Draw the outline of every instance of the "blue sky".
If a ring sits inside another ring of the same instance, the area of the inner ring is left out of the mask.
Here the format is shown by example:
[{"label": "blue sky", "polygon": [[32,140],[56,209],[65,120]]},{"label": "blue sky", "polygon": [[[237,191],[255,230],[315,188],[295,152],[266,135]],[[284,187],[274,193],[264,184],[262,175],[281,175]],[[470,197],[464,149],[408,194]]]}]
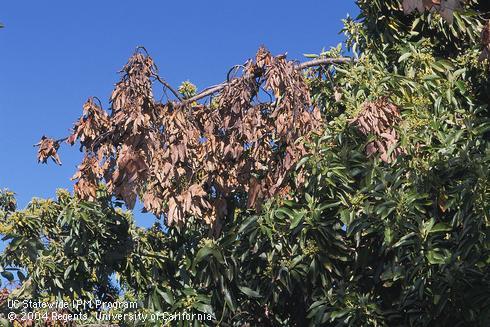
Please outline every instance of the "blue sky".
[{"label": "blue sky", "polygon": [[[117,73],[138,44],[146,47],[158,66],[161,75],[175,87],[188,78],[201,89],[223,81],[229,68],[253,56],[262,43],[274,53],[288,52],[288,58],[303,60],[303,53],[319,53],[321,49],[336,45],[344,39],[339,33],[342,26],[341,19],[349,15],[356,16],[358,11],[353,1],[327,1],[323,0],[281,1],[144,1],[89,0],[81,1],[23,1],[5,0],[0,3],[0,20],[6,27],[0,30],[0,177],[0,188],[8,188],[16,192],[19,205],[24,206],[33,197],[52,197],[58,187],[72,189],[72,176],[81,157],[77,147],[64,146],[60,152],[63,166],[37,164],[35,144],[43,134],[58,138],[68,135],[72,123],[80,116],[83,102],[90,96],[97,96],[106,102],[118,77]],[[153,222],[153,216],[136,214],[138,226],[150,226]]]}]

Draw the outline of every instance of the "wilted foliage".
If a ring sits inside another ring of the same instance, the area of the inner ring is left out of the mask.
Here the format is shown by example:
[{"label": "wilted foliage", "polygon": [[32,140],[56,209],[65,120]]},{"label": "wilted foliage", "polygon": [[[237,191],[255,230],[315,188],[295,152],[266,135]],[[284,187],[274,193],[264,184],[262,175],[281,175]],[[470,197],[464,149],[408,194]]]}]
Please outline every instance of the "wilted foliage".
[{"label": "wilted foliage", "polygon": [[366,145],[366,155],[370,156],[375,153],[379,153],[382,160],[386,162],[392,162],[397,156],[403,152],[397,144],[399,140],[395,127],[400,122],[400,114],[399,109],[385,98],[381,98],[374,102],[365,102],[362,110],[356,118],[350,122],[356,125],[363,135],[374,135],[376,139],[370,142]]},{"label": "wilted foliage", "polygon": [[[73,134],[67,139],[71,145],[78,139],[86,156],[74,177],[77,181],[75,188],[76,193],[84,199],[94,199],[98,182],[105,179],[110,191],[132,208],[137,198],[141,198],[146,209],[158,215],[165,214],[169,225],[181,222],[190,216],[201,217],[210,225],[231,212],[231,198],[247,195],[248,207],[259,209],[263,199],[271,198],[283,189],[290,170],[308,152],[304,145],[312,133],[321,133],[322,119],[318,109],[311,106],[308,87],[300,71],[282,56],[274,57],[264,47],[258,51],[255,61],[248,61],[243,68],[243,75],[233,79],[223,89],[211,105],[183,102],[157,103],[152,94],[152,78],[158,78],[152,58],[140,52],[136,52],[124,68],[122,79],[116,86],[111,97],[111,112],[109,116],[91,97],[84,106],[83,115],[75,125]],[[268,103],[258,103],[256,99],[263,83],[265,90],[273,92],[275,101]],[[42,147],[39,154],[47,151]]]},{"label": "wilted foliage", "polygon": [[40,141],[36,146],[38,146],[39,147],[38,152],[38,162],[43,163],[47,163],[48,158],[51,158],[56,164],[61,165],[61,162],[59,157],[57,153],[57,151],[59,147],[59,142],[53,139],[43,136]]},{"label": "wilted foliage", "polygon": [[93,98],[90,98],[83,106],[83,116],[75,124],[72,135],[67,140],[67,142],[73,145],[77,139],[87,148],[91,149],[95,146],[94,142],[99,134],[106,132],[109,128],[110,124],[109,118],[106,112],[101,107],[95,103]]}]

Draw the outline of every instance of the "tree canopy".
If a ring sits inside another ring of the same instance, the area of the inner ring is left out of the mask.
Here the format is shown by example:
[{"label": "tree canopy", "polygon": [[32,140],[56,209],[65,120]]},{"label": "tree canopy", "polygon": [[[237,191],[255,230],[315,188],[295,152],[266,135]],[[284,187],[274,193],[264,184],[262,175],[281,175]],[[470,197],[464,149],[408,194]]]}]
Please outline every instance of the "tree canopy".
[{"label": "tree canopy", "polygon": [[[0,193],[0,231],[10,242],[0,256],[2,276],[12,281],[16,272],[19,288],[4,294],[1,310],[6,311],[6,299],[90,299],[135,301],[142,312],[186,311],[210,316],[204,321],[164,321],[167,325],[278,326],[484,326],[490,325],[490,195],[489,96],[490,13],[487,2],[474,0],[358,0],[361,16],[344,20],[345,42],[300,64],[260,48],[253,59],[231,68],[225,82],[199,92],[189,81],[176,90],[162,78],[147,51],[140,47],[124,66],[106,111],[96,97],[89,98],[70,136],[61,139],[41,138],[38,160],[45,163],[50,156],[59,164],[58,151],[62,143],[79,144],[84,157],[75,176],[74,195],[60,190],[56,199],[34,200],[24,209],[17,211],[12,192]],[[136,228],[129,211],[138,199],[159,218],[151,229]],[[123,326],[154,326],[156,321],[113,321]],[[164,103],[155,99],[156,85],[171,94]],[[126,313],[136,309],[120,308],[114,310]],[[96,312],[86,311],[92,320]]]}]

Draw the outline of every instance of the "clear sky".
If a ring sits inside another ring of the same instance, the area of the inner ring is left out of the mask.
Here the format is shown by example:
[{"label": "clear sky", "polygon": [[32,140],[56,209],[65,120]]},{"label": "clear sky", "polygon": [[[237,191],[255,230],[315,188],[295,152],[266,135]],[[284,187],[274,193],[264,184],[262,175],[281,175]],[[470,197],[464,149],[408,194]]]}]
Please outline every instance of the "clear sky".
[{"label": "clear sky", "polygon": [[[358,10],[353,1],[313,0],[254,0],[240,1],[210,0],[166,1],[148,0],[132,1],[100,0],[68,1],[64,0],[38,1],[4,0],[0,2],[0,20],[6,27],[0,31],[0,187],[16,191],[20,207],[25,206],[32,197],[52,197],[57,187],[72,189],[72,176],[81,157],[77,147],[64,146],[60,152],[63,166],[37,164],[35,144],[43,134],[56,138],[67,136],[72,123],[80,116],[83,102],[90,96],[97,96],[106,102],[118,77],[117,73],[138,45],[144,45],[157,63],[161,76],[176,87],[183,81],[189,79],[201,89],[222,81],[230,67],[243,62],[254,55],[258,47],[263,44],[276,54],[288,51],[288,58],[303,60],[304,53],[316,53],[342,42],[343,36],[338,34],[342,26],[341,20],[349,14],[356,17]],[[138,226],[150,226],[154,219],[148,215],[136,214]]]}]

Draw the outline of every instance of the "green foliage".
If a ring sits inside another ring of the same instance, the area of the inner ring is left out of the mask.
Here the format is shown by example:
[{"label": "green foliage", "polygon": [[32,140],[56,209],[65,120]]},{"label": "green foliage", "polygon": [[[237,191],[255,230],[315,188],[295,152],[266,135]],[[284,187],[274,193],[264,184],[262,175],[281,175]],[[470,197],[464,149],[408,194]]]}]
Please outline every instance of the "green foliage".
[{"label": "green foliage", "polygon": [[195,95],[196,95],[197,89],[197,87],[189,81],[185,81],[179,86],[178,91],[185,99],[190,98]]},{"label": "green foliage", "polygon": [[[129,228],[132,223],[129,216],[118,209],[113,208],[109,196],[101,189],[97,203],[82,202],[72,197],[67,191],[58,190],[56,200],[33,199],[24,210],[12,212],[11,207],[0,221],[0,230],[5,236],[3,240],[9,242],[0,258],[1,265],[11,271],[16,271],[18,279],[25,289],[16,293],[20,296],[26,296],[34,298],[49,298],[54,295],[60,299],[67,298],[73,299],[82,298],[103,298],[115,295],[115,289],[110,280],[110,275],[121,268],[130,247]],[[8,207],[12,194],[7,192],[0,197],[3,207]],[[8,278],[11,282],[14,278]]]}]

